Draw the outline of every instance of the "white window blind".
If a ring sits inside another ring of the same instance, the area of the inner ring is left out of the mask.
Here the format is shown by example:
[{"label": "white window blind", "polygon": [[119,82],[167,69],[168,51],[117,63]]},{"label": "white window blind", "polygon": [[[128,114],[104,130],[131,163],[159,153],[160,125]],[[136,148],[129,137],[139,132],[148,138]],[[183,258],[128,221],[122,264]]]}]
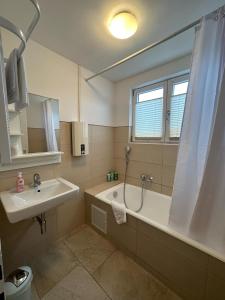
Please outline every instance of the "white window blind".
[{"label": "white window blind", "polygon": [[163,87],[155,89],[149,91],[138,94],[135,113],[136,126],[135,127],[135,134],[136,138],[155,138],[157,139],[162,137],[163,129]]},{"label": "white window blind", "polygon": [[161,141],[171,141],[179,139],[182,123],[184,110],[188,84],[188,75],[174,78],[159,83],[134,90],[133,95],[133,140],[153,140],[157,139]]}]

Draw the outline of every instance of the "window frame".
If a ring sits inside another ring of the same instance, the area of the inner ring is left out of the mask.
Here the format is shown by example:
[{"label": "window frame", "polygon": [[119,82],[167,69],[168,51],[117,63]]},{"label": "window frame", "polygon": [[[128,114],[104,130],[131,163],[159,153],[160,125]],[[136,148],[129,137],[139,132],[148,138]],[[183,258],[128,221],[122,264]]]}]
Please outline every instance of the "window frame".
[{"label": "window frame", "polygon": [[[142,143],[164,143],[175,144],[179,143],[179,138],[170,138],[169,133],[170,135],[170,110],[171,98],[173,90],[173,85],[179,82],[184,82],[188,80],[189,82],[189,72],[185,72],[183,75],[173,76],[142,87],[133,89],[132,92],[132,123],[131,138],[131,142]],[[135,127],[136,123],[135,118],[136,111],[136,107],[138,96],[141,93],[147,92],[161,87],[163,87],[164,91],[163,96],[163,110],[162,123],[163,121],[162,130],[162,138],[146,137],[136,137],[135,132],[136,128]]]}]

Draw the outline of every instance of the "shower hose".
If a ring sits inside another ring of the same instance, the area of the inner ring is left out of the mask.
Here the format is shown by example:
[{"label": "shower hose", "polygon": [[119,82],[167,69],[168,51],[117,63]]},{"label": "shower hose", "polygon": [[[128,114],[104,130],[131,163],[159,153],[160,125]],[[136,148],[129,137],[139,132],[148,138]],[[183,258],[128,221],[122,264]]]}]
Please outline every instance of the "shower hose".
[{"label": "shower hose", "polygon": [[[123,198],[126,209],[127,208],[128,210],[128,206],[126,200],[126,186],[127,176],[127,172],[129,161],[127,158],[126,161],[125,174],[124,178],[123,193]],[[138,212],[142,209],[144,200],[144,182],[142,179],[141,183],[142,181],[141,188],[141,202],[139,208],[134,212]]]}]

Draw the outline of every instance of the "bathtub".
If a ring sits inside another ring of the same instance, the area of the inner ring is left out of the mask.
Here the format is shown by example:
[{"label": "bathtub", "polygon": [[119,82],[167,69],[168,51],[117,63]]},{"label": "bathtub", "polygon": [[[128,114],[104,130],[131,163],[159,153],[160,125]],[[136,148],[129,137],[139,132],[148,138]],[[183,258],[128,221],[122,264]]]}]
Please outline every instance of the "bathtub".
[{"label": "bathtub", "polygon": [[[126,193],[127,213],[147,223],[152,222],[157,223],[163,225],[167,225],[169,218],[169,212],[171,204],[171,197],[155,192],[145,189],[143,193],[144,200],[142,209],[138,213],[134,212],[140,207],[141,201],[141,188],[128,184],[126,184]],[[96,195],[95,196],[106,203],[110,204],[113,200],[123,204],[123,188],[124,184],[122,183],[107,190]]]},{"label": "bathtub", "polygon": [[[126,198],[127,208],[126,210],[127,214],[132,216],[139,220],[152,226],[176,238],[197,249],[218,259],[223,262],[225,262],[225,254],[221,253],[202,244],[197,241],[187,237],[179,233],[168,226],[170,208],[171,204],[172,198],[169,196],[145,189],[144,192],[144,200],[142,209],[138,213],[134,211],[140,207],[141,199],[141,188],[130,184],[126,184]],[[102,192],[98,193],[95,197],[100,200],[109,205],[111,205],[112,200],[117,201],[123,204],[123,188],[124,184],[121,183]]]}]

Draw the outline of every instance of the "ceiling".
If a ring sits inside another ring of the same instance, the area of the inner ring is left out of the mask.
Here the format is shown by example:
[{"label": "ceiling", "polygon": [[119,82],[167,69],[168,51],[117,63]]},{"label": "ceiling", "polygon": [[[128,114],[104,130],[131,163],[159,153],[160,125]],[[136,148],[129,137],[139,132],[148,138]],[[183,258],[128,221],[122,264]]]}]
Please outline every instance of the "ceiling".
[{"label": "ceiling", "polygon": [[[95,72],[156,41],[176,31],[194,21],[200,17],[225,4],[225,0],[120,0],[39,0],[41,11],[41,19],[31,38],[48,48],[89,69]],[[178,57],[184,56],[192,51],[194,33],[193,29],[158,47],[107,73],[104,76],[114,81],[120,80],[138,73]],[[107,29],[106,25],[109,17],[122,10],[130,10],[135,14],[139,22],[139,26],[135,35],[129,39],[125,40],[118,40],[111,36]],[[0,0],[0,14],[8,18],[19,25],[21,28],[26,30],[27,26],[31,20],[33,12],[33,8],[28,0]]]}]

